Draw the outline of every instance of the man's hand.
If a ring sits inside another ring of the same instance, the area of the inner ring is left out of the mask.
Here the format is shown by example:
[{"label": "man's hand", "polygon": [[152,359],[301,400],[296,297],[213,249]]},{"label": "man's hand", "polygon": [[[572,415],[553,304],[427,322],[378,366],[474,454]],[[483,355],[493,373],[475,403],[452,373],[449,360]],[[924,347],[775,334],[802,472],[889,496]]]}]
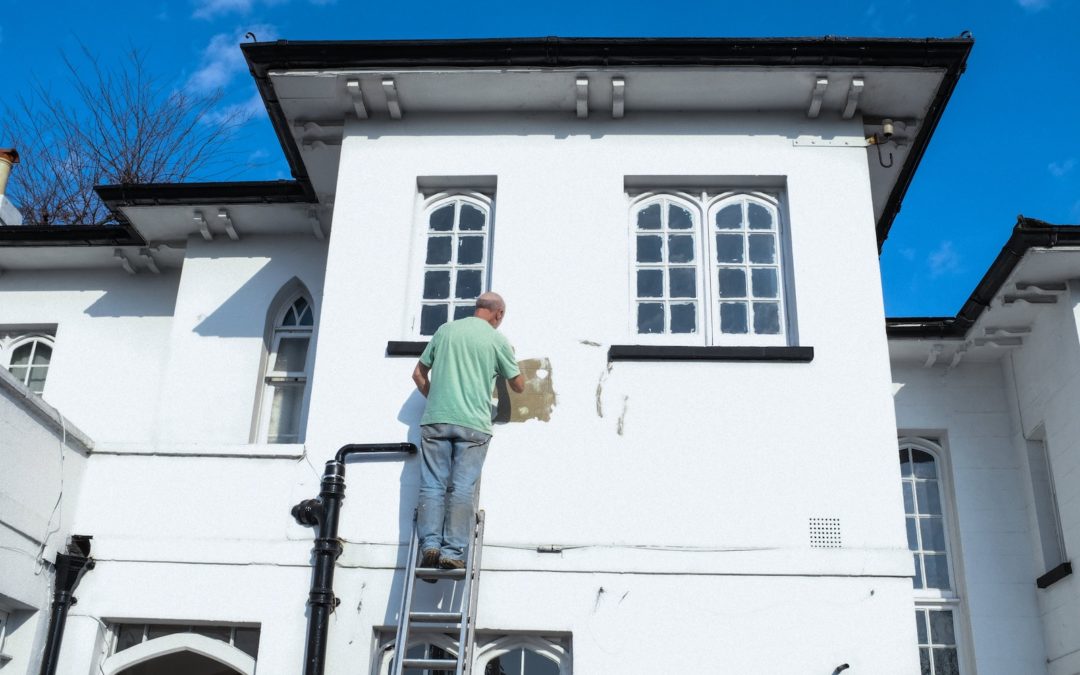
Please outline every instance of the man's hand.
[{"label": "man's hand", "polygon": [[[428,395],[430,387],[430,380],[429,378],[430,368],[418,362],[412,375],[412,378],[418,391],[426,398]],[[514,391],[519,391],[516,387]]]},{"label": "man's hand", "polygon": [[525,381],[523,375],[519,373],[516,377],[507,380],[508,386],[516,393],[523,393],[525,388]]}]

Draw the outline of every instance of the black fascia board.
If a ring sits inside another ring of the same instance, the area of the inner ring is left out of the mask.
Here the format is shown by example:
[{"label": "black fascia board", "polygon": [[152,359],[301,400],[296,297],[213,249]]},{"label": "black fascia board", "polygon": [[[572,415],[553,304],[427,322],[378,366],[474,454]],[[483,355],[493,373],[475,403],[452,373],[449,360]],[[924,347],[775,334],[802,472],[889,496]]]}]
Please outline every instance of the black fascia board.
[{"label": "black fascia board", "polygon": [[0,247],[40,247],[63,246],[145,246],[146,242],[125,219],[116,224],[100,225],[52,225],[48,226],[32,225],[4,226],[0,227]]},{"label": "black fascia board", "polygon": [[974,41],[971,37],[910,39],[824,37],[814,38],[529,38],[377,41],[286,41],[246,43],[240,45],[295,178],[306,186],[311,186],[300,153],[268,75],[272,70],[297,70],[522,67],[552,68],[662,66],[873,67],[943,68],[945,73],[876,225],[879,252],[888,235],[903,199],[965,65]]},{"label": "black fascia board", "polygon": [[1080,225],[1055,225],[1020,215],[1009,239],[955,317],[899,317],[886,319],[887,336],[892,339],[962,339],[989,305],[1028,250],[1032,248],[1054,248],[1060,246],[1080,246]]},{"label": "black fascia board", "polygon": [[387,356],[393,357],[410,356],[420,357],[428,345],[428,341],[388,341],[385,352]]},{"label": "black fascia board", "polygon": [[299,203],[315,202],[310,190],[298,181],[270,181],[191,182],[179,183],[127,184],[99,185],[94,188],[99,197],[113,210],[126,206],[247,204]]}]

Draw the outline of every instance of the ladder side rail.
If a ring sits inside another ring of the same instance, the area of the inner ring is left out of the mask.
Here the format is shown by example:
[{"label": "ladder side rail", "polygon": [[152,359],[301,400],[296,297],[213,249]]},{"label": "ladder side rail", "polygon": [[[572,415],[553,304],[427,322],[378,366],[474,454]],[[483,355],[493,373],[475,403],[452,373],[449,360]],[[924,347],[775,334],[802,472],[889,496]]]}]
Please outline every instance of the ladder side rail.
[{"label": "ladder side rail", "polygon": [[410,545],[409,546],[405,574],[405,579],[403,588],[397,628],[395,635],[394,660],[394,675],[403,675],[405,655],[406,655],[409,630],[409,616],[411,609],[413,591],[416,580],[416,569],[418,550],[417,511],[414,510]]},{"label": "ladder side rail", "polygon": [[485,514],[483,510],[476,510],[476,521],[466,570],[468,611],[463,621],[459,641],[459,650],[461,654],[457,675],[471,675],[474,660],[475,632],[479,587],[478,578],[480,573],[481,557],[483,545]]}]

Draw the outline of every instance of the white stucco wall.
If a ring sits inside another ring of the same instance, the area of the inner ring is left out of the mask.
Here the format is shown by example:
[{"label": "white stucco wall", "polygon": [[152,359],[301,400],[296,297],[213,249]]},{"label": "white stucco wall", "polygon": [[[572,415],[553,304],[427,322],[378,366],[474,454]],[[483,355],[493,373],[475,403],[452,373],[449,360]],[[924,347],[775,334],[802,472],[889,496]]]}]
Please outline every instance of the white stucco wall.
[{"label": "white stucco wall", "polygon": [[63,551],[69,536],[74,532],[75,517],[87,461],[89,439],[71,423],[21,385],[7,372],[0,368],[0,610],[9,613],[8,633],[3,643],[3,653],[13,658],[3,666],[13,672],[36,672],[48,622],[52,590],[52,563],[58,550]]}]

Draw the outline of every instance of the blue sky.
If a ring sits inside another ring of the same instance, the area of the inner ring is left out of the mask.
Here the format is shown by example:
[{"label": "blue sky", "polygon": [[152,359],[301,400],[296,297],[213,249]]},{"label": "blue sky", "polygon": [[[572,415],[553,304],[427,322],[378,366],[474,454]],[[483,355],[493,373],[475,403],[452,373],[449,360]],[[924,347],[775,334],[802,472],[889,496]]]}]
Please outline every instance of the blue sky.
[{"label": "blue sky", "polygon": [[895,0],[858,3],[779,0],[690,2],[685,0],[603,2],[552,0],[540,3],[475,1],[387,3],[322,0],[193,0],[118,2],[0,0],[0,56],[4,61],[5,96],[22,92],[35,80],[60,88],[63,82],[62,49],[74,54],[80,41],[108,61],[132,46],[147,50],[151,69],[174,78],[179,86],[227,89],[227,104],[257,113],[235,141],[238,163],[230,179],[272,179],[289,175],[236,43],[250,30],[261,39],[375,39],[526,36],[843,36],[948,37],[970,29],[977,40],[969,64],[920,167],[881,257],[887,312],[892,316],[955,314],[1003,245],[1019,213],[1059,224],[1080,222],[1080,141],[1076,129],[1080,97],[1079,0]]}]

